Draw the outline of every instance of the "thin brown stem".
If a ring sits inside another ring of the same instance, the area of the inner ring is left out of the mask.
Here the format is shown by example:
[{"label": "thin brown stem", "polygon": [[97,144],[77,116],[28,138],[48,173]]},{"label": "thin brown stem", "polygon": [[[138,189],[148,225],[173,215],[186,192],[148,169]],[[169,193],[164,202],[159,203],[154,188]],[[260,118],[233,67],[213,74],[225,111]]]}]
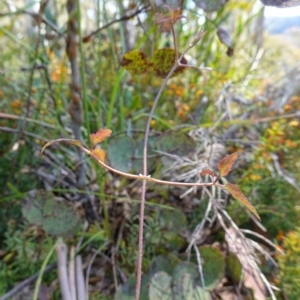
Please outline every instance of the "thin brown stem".
[{"label": "thin brown stem", "polygon": [[[143,245],[144,214],[145,208],[145,204],[146,184],[147,180],[143,179],[142,190],[140,210],[139,221],[139,232],[138,239],[139,237],[138,248],[137,274],[136,291],[135,296],[135,300],[139,300],[140,294],[141,283],[142,271]],[[152,119],[157,105],[163,91],[168,81],[171,77],[175,71],[178,66],[179,60],[177,59],[174,64],[174,65],[167,76],[164,80],[158,92],[151,109],[147,122],[144,141],[143,156],[143,176],[147,178],[147,147],[150,129]],[[172,31],[174,42],[176,42],[175,33],[172,25]],[[177,49],[176,44],[174,44],[175,52],[178,53]]]}]

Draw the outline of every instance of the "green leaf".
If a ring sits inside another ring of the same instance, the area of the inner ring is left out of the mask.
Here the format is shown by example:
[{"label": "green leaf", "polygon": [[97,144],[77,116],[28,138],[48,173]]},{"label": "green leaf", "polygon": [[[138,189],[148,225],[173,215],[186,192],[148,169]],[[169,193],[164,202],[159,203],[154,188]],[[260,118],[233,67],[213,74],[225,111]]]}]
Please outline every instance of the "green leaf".
[{"label": "green leaf", "polygon": [[200,287],[199,274],[197,266],[191,263],[187,262],[182,262],[184,263],[179,264],[174,271],[172,284],[173,298],[175,300],[183,300],[181,299],[190,300],[210,300],[211,298],[209,293]]},{"label": "green leaf", "polygon": [[132,74],[135,75],[141,74],[147,71],[148,65],[147,57],[144,53],[140,51],[135,50],[129,52],[124,55],[120,65]]},{"label": "green leaf", "polygon": [[[160,77],[164,78],[168,75],[175,63],[176,53],[174,49],[168,48],[162,48],[164,49],[159,49],[155,51],[151,59],[151,65],[153,69],[155,74]],[[178,67],[177,67],[172,76],[173,77],[183,72],[185,68],[185,67],[180,66]],[[183,64],[187,64],[187,60],[183,57],[181,60],[182,65]],[[180,57],[181,53],[178,53],[178,57]]]},{"label": "green leaf", "polygon": [[151,279],[149,289],[149,299],[172,300],[171,279],[171,277],[165,272],[161,271],[154,274]]},{"label": "green leaf", "polygon": [[80,230],[82,226],[82,222],[80,217],[73,206],[67,204],[66,201],[60,201],[54,200],[56,201],[46,201],[44,208],[44,216],[43,227],[46,232],[52,235],[65,237],[69,237],[74,235]]},{"label": "green leaf", "polygon": [[180,156],[184,156],[195,152],[196,147],[196,143],[195,142],[191,137],[184,133],[175,131],[167,131],[158,138],[154,146],[156,150],[157,150],[171,154],[174,154]]},{"label": "green leaf", "polygon": [[238,157],[238,153],[236,152],[234,153],[226,156],[218,163],[218,167],[220,174],[221,177],[226,176],[231,172],[232,168]]},{"label": "green leaf", "polygon": [[[136,275],[132,276],[131,276],[127,282],[123,284],[118,286],[115,296],[115,300],[133,300],[135,299],[136,281]],[[148,300],[149,298],[148,293],[150,278],[146,273],[142,277],[141,289],[140,300]]]},{"label": "green leaf", "polygon": [[244,195],[237,185],[229,183],[228,183],[223,187],[228,191],[229,191],[232,196],[241,203],[249,210],[260,220],[260,218],[255,208],[254,208],[250,202]]},{"label": "green leaf", "polygon": [[235,284],[239,284],[242,274],[242,267],[241,263],[238,258],[234,253],[230,252],[229,253],[226,258],[226,263],[229,274]]},{"label": "green leaf", "polygon": [[108,156],[111,166],[116,169],[123,172],[127,172],[133,169],[132,160],[133,153],[136,147],[136,145],[135,141],[131,138],[127,136],[124,136],[116,138],[110,139],[107,149]]},{"label": "green leaf", "polygon": [[35,190],[29,192],[25,201],[23,202],[22,207],[22,211],[23,215],[29,222],[38,226],[41,226],[43,222],[43,209],[46,199],[53,198],[53,194],[40,190],[41,191]]},{"label": "green leaf", "polygon": [[65,201],[58,201],[56,197],[50,192],[47,192],[43,190],[36,190],[28,193],[28,196],[22,208],[23,215],[29,222],[38,226],[42,226],[44,230],[48,233],[52,235],[64,237],[68,237],[73,235],[77,233],[82,227],[82,223],[81,218],[74,207],[70,204]]},{"label": "green leaf", "polygon": [[200,255],[203,262],[202,267],[204,276],[205,288],[208,290],[212,290],[217,286],[224,276],[225,266],[225,261],[222,252],[218,249],[214,247],[208,246],[204,246],[199,248]]},{"label": "green leaf", "polygon": [[173,271],[176,266],[176,265],[180,263],[180,259],[179,259],[174,255],[170,253],[166,255],[161,255],[154,257],[152,261],[149,269],[147,273],[148,274],[151,276],[160,271],[163,271],[170,275],[174,274],[173,273]]},{"label": "green leaf", "polygon": [[[132,170],[137,173],[141,173],[143,168],[143,140],[136,140],[130,137],[126,136],[119,136],[113,138],[109,140],[108,144],[107,149],[108,158],[112,167],[120,171],[124,172],[128,172]],[[154,160],[153,158],[148,159],[148,170],[152,167]],[[148,148],[148,155],[152,155],[150,147]]]}]

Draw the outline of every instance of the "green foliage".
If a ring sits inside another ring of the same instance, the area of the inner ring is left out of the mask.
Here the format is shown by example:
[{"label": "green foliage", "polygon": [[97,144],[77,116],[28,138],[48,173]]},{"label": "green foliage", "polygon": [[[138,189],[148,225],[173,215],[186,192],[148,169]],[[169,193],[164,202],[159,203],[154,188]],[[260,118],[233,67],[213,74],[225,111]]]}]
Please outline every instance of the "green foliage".
[{"label": "green foliage", "polygon": [[149,289],[149,299],[155,299],[170,300],[172,299],[172,295],[171,282],[172,278],[165,272],[161,271],[162,272],[157,272],[151,279]]},{"label": "green foliage", "polygon": [[135,75],[137,75],[146,72],[146,71],[148,67],[147,56],[143,53],[139,51],[132,51],[125,54],[121,62],[121,66],[125,68],[126,70]]},{"label": "green foliage", "polygon": [[[155,75],[159,76],[160,77],[165,78],[171,70],[174,65],[176,58],[176,51],[173,49],[167,48],[163,48],[165,49],[159,49],[155,51],[151,59],[151,67],[153,68]],[[180,66],[175,69],[175,73],[171,76],[176,76],[184,71],[184,67]],[[187,64],[187,60],[183,57],[180,62],[183,64]],[[179,52],[178,54],[178,58],[179,58],[181,54]]]},{"label": "green foliage", "polygon": [[22,209],[23,214],[26,219],[31,223],[35,225],[40,226],[48,233],[51,235],[69,237],[67,236],[72,236],[80,230],[82,226],[81,218],[80,217],[72,206],[67,204],[65,201],[58,201],[51,192],[46,192],[43,190],[39,191],[31,191],[28,196],[28,198]]},{"label": "green foliage", "polygon": [[0,264],[0,275],[1,281],[0,288],[1,294],[7,291],[7,288],[12,288],[15,282],[21,281],[29,277],[40,269],[43,261],[53,245],[52,239],[48,237],[41,239],[39,231],[32,227],[20,226],[14,221],[10,221],[7,225],[7,230],[5,234],[5,246],[6,252],[4,257]]},{"label": "green foliage", "polygon": [[236,285],[238,285],[241,279],[242,273],[242,266],[238,258],[235,254],[230,252],[226,258],[226,265],[231,278]]},{"label": "green foliage", "polygon": [[[151,124],[153,135],[148,147],[148,160],[149,174],[160,175],[158,156],[166,168],[175,162],[155,150],[190,158],[235,126],[241,126],[237,140],[225,140],[228,153],[241,152],[241,169],[230,174],[261,215],[263,224],[273,238],[282,230],[287,233],[299,225],[298,193],[285,179],[277,175],[270,154],[279,154],[281,170],[299,182],[300,132],[297,118],[286,118],[285,114],[292,114],[299,109],[299,95],[292,96],[285,106],[276,111],[272,106],[282,94],[264,94],[284,79],[285,69],[299,61],[299,49],[289,47],[282,41],[279,45],[277,37],[264,36],[266,42],[262,52],[259,43],[257,1],[217,1],[195,0],[197,8],[182,6],[182,11],[171,12],[171,24],[181,13],[187,18],[175,24],[179,56],[199,32],[201,26],[206,35],[184,56],[183,63],[212,67],[212,73],[179,67],[163,92]],[[42,34],[37,37],[38,25],[28,35],[19,24],[32,24],[28,19],[24,22],[20,7],[1,17],[0,40],[1,55],[0,66],[0,112],[10,114],[11,120],[1,116],[0,123],[0,242],[0,295],[15,284],[39,270],[42,261],[53,242],[45,232],[25,224],[21,212],[21,202],[31,190],[45,188],[49,182],[44,178],[55,178],[52,188],[63,194],[77,194],[76,190],[61,190],[59,169],[66,164],[71,179],[81,162],[69,146],[58,152],[54,145],[48,149],[51,154],[40,159],[38,154],[46,141],[58,138],[73,138],[68,110],[71,96],[69,91],[70,73],[65,53],[65,5],[57,6],[54,14],[48,6],[43,16],[56,25],[54,29],[43,23],[41,29]],[[81,126],[84,144],[88,143],[89,129],[106,128],[108,124],[114,134],[103,147],[107,147],[109,164],[118,170],[138,173],[142,171],[143,138],[146,119],[163,78],[168,74],[175,61],[174,45],[170,34],[161,33],[166,22],[158,22],[154,29],[154,12],[148,8],[141,18],[133,17],[104,28],[84,44],[82,51],[87,99],[84,112],[85,119]],[[176,210],[163,210],[154,205],[146,211],[144,269],[149,271],[143,278],[142,298],[147,297],[150,286],[152,293],[158,293],[157,284],[164,280],[166,288],[176,266],[182,263],[180,253],[186,249],[187,239],[181,230],[192,232],[203,218],[208,202],[208,197],[199,197],[199,188],[191,198],[181,199],[173,194],[173,188],[163,188],[150,186],[150,203],[172,206]],[[89,256],[92,248],[100,249],[109,239],[117,245],[116,264],[127,274],[134,273],[137,254],[137,223],[138,207],[134,205],[127,207],[119,198],[138,201],[139,191],[134,182],[103,172],[87,159],[88,191],[95,198],[95,206],[100,217],[84,234],[82,256]],[[51,199],[46,206],[40,196],[23,207],[23,213],[30,222],[43,227],[46,232],[61,235],[73,235],[81,229],[77,213],[63,202],[55,202],[53,193],[41,197]],[[224,274],[225,264],[234,282],[239,282],[241,265],[229,254],[226,261],[209,247],[209,251],[200,247],[205,281],[213,290]],[[130,7],[118,0],[113,13],[102,1],[96,1],[99,6],[95,12],[96,19],[82,19],[83,33],[109,23],[113,18],[129,14],[139,5],[131,1]],[[290,255],[279,258],[281,270],[278,284],[288,291],[290,296],[298,300],[296,276],[297,251],[293,243],[284,246],[291,249]],[[180,275],[174,286],[188,293],[200,293],[203,300],[210,297],[199,284],[190,288],[195,279],[188,271]],[[248,216],[236,201],[231,201],[229,211],[233,219],[239,224],[250,226]],[[135,289],[134,276],[119,292],[125,300],[127,288],[132,299]],[[200,129],[206,134],[205,140],[199,135],[196,142],[184,133]],[[209,240],[223,242],[222,230],[210,234]],[[234,48],[234,56],[227,56],[221,43]],[[234,188],[233,193],[256,213],[239,191]],[[237,96],[247,100],[248,105],[241,105],[232,100]],[[113,282],[111,274],[105,269],[103,282]],[[296,76],[292,75],[283,87],[291,88]],[[243,123],[238,119],[243,112],[251,116]],[[8,5],[0,3],[1,13],[6,14]],[[120,57],[122,66],[137,77],[120,70]],[[89,297],[104,299],[98,291]],[[134,25],[135,31],[128,31],[127,24]],[[124,218],[126,209],[130,211],[130,218]],[[114,252],[104,247],[106,256]],[[143,49],[147,55],[138,50],[126,52],[130,49]],[[224,36],[219,28],[227,28]],[[286,65],[282,67],[279,62],[283,59]],[[263,118],[281,118],[269,121]]]},{"label": "green foliage", "polygon": [[292,231],[288,233],[283,242],[283,247],[286,254],[278,256],[279,270],[278,279],[283,292],[287,298],[291,300],[295,300],[299,299],[300,295],[300,280],[299,282],[300,274],[300,227],[297,227],[295,231]]},{"label": "green foliage", "polygon": [[[136,173],[141,173],[143,169],[143,163],[142,159],[143,153],[143,139],[136,139],[126,136],[118,136],[114,138],[110,138],[108,144],[107,148],[108,158],[112,167],[121,171],[126,172],[132,171]],[[149,168],[153,167],[154,159],[149,157],[148,162]],[[148,151],[148,155],[153,155],[153,154],[149,146]]]},{"label": "green foliage", "polygon": [[[203,263],[202,265],[203,269],[205,287],[203,288],[202,282],[200,278],[199,269],[196,263],[182,261],[174,255],[170,254],[157,256],[153,259],[147,272],[143,276],[142,300],[153,299],[153,295],[159,295],[164,299],[211,299],[209,291],[214,289],[219,283],[224,276],[225,262],[223,255],[218,249],[206,246],[199,249]],[[134,295],[135,280],[132,277],[127,283],[120,286],[117,291],[115,299],[133,299]]]},{"label": "green foliage", "polygon": [[[121,66],[134,75],[138,75],[146,72],[147,71],[153,71],[156,76],[163,78],[165,78],[171,70],[175,63],[176,59],[176,50],[169,48],[162,48],[164,49],[159,49],[154,52],[149,63],[147,60],[147,56],[142,52],[138,51],[132,51],[125,54],[121,62]],[[173,77],[183,72],[185,67],[181,66],[178,66],[172,76]],[[187,61],[184,57],[179,61],[183,64],[187,65]],[[178,52],[178,58],[182,55]]]},{"label": "green foliage", "polygon": [[200,253],[203,261],[203,271],[205,283],[205,286],[207,290],[213,290],[219,283],[223,277],[224,275],[225,265],[225,261],[223,255],[219,249],[211,247],[205,247],[205,246],[199,248]]},{"label": "green foliage", "polygon": [[187,155],[194,152],[196,148],[196,144],[194,140],[192,138],[185,134],[180,132],[173,131],[169,131],[164,133],[157,139],[157,140],[155,144],[155,148],[160,151],[175,155],[182,156]]}]

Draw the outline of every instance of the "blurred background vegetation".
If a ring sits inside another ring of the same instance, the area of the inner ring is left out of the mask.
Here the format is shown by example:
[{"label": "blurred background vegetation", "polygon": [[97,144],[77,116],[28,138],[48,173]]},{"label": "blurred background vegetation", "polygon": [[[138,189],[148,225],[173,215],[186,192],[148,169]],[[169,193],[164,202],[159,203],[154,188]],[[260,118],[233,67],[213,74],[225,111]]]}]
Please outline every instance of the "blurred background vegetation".
[{"label": "blurred background vegetation", "polygon": [[[79,156],[75,148],[65,145],[49,147],[42,158],[39,151],[46,142],[57,138],[74,138],[74,120],[70,115],[73,91],[71,86],[72,66],[66,52],[67,21],[75,17],[79,43],[77,62],[81,77],[80,96],[83,122],[79,125],[83,143],[89,145],[89,135],[100,128],[109,128],[113,133],[109,141],[102,145],[108,151],[108,163],[126,171],[140,172],[138,164],[128,167],[129,153],[133,146],[138,149],[143,139],[146,121],[154,99],[163,80],[150,73],[132,75],[119,66],[124,54],[131,50],[141,50],[150,57],[156,49],[174,47],[171,34],[160,32],[155,24],[155,11],[166,12],[162,4],[168,3],[173,9],[181,8],[185,18],[175,25],[179,51],[184,51],[190,42],[202,30],[206,33],[199,43],[185,55],[189,64],[208,67],[214,70],[201,72],[189,68],[168,82],[151,123],[151,138],[173,130],[189,135],[197,144],[197,154],[205,152],[210,143],[222,144],[228,153],[239,152],[239,159],[230,181],[237,183],[260,214],[263,226],[268,230],[264,233],[236,201],[229,199],[226,209],[239,227],[261,234],[287,253],[284,256],[263,245],[278,263],[278,268],[262,262],[261,267],[270,282],[282,290],[276,292],[277,299],[300,299],[300,123],[299,122],[300,89],[300,24],[278,26],[283,19],[265,18],[265,8],[258,0],[209,1],[216,7],[204,10],[199,1],[78,1],[80,16],[77,9],[73,16],[67,13],[67,1],[0,1],[0,296],[41,269],[43,262],[57,240],[54,235],[65,236],[65,242],[71,247],[80,241],[85,275],[88,279],[90,299],[113,299],[119,284],[125,284],[135,271],[140,183],[106,172],[87,157]],[[179,197],[186,191],[150,185],[147,192],[144,269],[148,271],[151,261],[163,254],[175,254],[177,258],[184,253],[189,241],[187,238],[202,220],[208,200],[200,199],[201,190]],[[42,219],[50,221],[69,219],[67,207],[52,211],[55,220],[51,220],[45,212],[43,218],[28,216],[28,201],[34,197],[34,203],[43,203],[43,199],[59,199],[75,208],[85,227],[71,232],[47,227]],[[43,276],[42,286],[49,299],[61,299],[56,269]],[[199,245],[215,245],[226,256],[224,234],[221,229],[211,230]],[[151,161],[151,175],[170,179],[172,172],[165,172],[168,166],[161,159]],[[216,35],[221,26],[231,36],[233,53],[228,54],[228,48]],[[214,297],[228,299],[220,292],[236,285],[228,279],[215,287]],[[78,166],[85,162],[85,185],[78,185]],[[34,283],[23,289],[21,299],[31,299]],[[49,263],[57,260],[53,254]],[[62,216],[58,214],[63,211],[67,214]],[[156,152],[150,153],[155,158]]]}]

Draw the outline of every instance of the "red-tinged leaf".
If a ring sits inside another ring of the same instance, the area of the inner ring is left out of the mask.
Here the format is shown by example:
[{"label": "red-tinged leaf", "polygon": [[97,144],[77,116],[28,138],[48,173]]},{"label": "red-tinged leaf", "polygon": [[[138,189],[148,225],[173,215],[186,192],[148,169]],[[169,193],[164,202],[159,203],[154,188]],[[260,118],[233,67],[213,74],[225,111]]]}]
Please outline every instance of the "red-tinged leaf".
[{"label": "red-tinged leaf", "polygon": [[100,129],[95,133],[90,135],[90,139],[93,145],[95,145],[102,142],[108,137],[111,135],[112,131],[109,129]]},{"label": "red-tinged leaf", "polygon": [[210,169],[206,168],[208,169],[204,169],[204,170],[200,172],[200,176],[211,175],[209,176],[215,177],[216,176],[214,172]]},{"label": "red-tinged leaf", "polygon": [[96,158],[102,162],[105,162],[106,156],[106,152],[103,150],[99,148],[95,149],[94,148],[91,152]]},{"label": "red-tinged leaf", "polygon": [[53,144],[62,142],[65,143],[77,146],[81,148],[83,148],[82,143],[81,141],[72,139],[57,139],[52,141],[51,141],[45,144],[42,149],[41,151],[41,155],[42,155],[46,148]]},{"label": "red-tinged leaf", "polygon": [[250,202],[244,195],[237,185],[229,183],[227,183],[224,187],[233,197],[241,203],[258,218],[259,221],[260,219],[260,218],[256,210],[252,205]]},{"label": "red-tinged leaf", "polygon": [[220,174],[221,177],[226,176],[230,173],[234,164],[238,157],[238,153],[236,152],[234,153],[226,156],[218,163],[218,167]]}]

